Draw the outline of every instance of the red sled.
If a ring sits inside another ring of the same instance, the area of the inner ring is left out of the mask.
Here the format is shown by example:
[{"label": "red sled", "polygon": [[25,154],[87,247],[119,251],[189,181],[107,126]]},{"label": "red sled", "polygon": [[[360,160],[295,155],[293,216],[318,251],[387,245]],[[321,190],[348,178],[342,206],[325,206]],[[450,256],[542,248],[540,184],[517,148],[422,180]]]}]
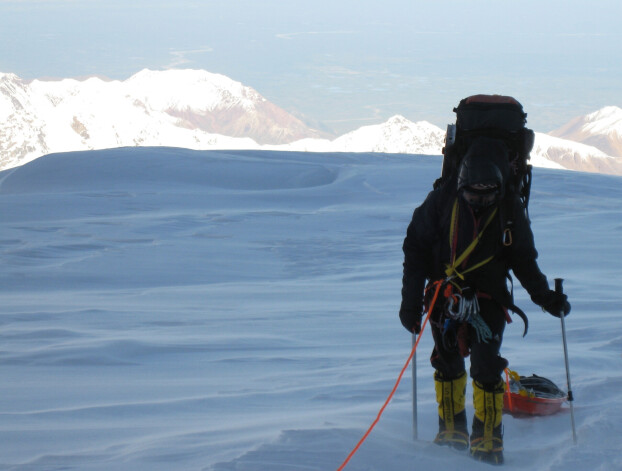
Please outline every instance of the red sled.
[{"label": "red sled", "polygon": [[503,406],[504,411],[518,417],[525,416],[542,416],[554,414],[560,411],[562,405],[567,399],[567,394],[560,389],[551,381],[545,378],[535,375],[528,377],[520,376],[515,372],[506,369],[506,389],[503,398],[504,403]]}]

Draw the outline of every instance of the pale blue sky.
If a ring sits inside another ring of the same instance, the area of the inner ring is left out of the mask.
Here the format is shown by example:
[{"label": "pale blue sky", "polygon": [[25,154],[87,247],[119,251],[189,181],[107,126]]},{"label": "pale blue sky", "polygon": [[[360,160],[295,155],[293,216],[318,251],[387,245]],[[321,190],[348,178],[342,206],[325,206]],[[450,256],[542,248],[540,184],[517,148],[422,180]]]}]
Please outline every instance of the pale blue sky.
[{"label": "pale blue sky", "polygon": [[0,1],[0,71],[15,73],[23,78],[101,76],[123,80],[142,69],[199,68],[226,75],[252,87],[278,105],[316,125],[321,123],[338,133],[382,121],[397,113],[415,121],[424,118],[441,127],[453,120],[452,108],[465,96],[476,93],[508,93],[522,101],[529,115],[528,124],[539,131],[547,132],[575,117],[607,105],[622,106],[622,2],[618,0],[570,1],[442,0],[306,0],[217,0],[211,1],[173,0],[73,0]]}]

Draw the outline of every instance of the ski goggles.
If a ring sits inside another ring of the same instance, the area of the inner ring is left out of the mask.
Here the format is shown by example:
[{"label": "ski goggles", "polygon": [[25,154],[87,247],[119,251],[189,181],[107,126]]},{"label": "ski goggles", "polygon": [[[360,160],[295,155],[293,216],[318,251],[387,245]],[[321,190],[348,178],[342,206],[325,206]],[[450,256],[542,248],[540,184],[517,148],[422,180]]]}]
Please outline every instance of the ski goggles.
[{"label": "ski goggles", "polygon": [[496,185],[476,185],[463,188],[463,197],[470,206],[480,208],[485,208],[493,205],[498,201],[499,193],[499,187]]}]

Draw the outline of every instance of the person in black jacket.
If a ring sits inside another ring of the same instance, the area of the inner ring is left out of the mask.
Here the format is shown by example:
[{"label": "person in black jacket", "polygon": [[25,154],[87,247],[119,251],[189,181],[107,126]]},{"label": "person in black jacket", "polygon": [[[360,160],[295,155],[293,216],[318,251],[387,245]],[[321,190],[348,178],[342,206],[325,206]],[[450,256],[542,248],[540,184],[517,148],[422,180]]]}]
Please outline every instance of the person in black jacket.
[{"label": "person in black jacket", "polygon": [[[474,141],[464,157],[457,175],[429,194],[423,204],[415,210],[403,244],[404,264],[401,307],[399,314],[402,324],[410,332],[420,334],[423,312],[428,310],[435,293],[437,298],[430,316],[434,347],[431,357],[439,415],[439,432],[435,439],[436,443],[470,450],[475,459],[498,464],[503,462],[503,445],[501,421],[504,385],[501,375],[508,363],[499,353],[509,308],[522,313],[514,304],[507,283],[510,269],[530,295],[533,302],[556,317],[570,312],[566,295],[550,290],[546,277],[538,267],[533,235],[525,211],[517,197],[505,188],[509,173],[508,150],[503,141],[482,137]],[[468,434],[465,408],[466,374],[464,358],[469,355],[475,413],[471,435]],[[508,213],[512,216],[512,223],[507,225]]]}]

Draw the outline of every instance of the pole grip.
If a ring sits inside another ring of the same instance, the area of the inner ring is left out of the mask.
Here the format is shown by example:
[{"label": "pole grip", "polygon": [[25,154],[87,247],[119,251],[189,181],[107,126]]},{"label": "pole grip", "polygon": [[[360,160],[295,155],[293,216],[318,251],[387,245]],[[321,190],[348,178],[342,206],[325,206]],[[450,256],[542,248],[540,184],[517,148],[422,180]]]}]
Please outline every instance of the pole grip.
[{"label": "pole grip", "polygon": [[560,278],[555,278],[554,283],[555,281],[555,292],[562,294],[563,292],[563,283],[564,279]]}]

